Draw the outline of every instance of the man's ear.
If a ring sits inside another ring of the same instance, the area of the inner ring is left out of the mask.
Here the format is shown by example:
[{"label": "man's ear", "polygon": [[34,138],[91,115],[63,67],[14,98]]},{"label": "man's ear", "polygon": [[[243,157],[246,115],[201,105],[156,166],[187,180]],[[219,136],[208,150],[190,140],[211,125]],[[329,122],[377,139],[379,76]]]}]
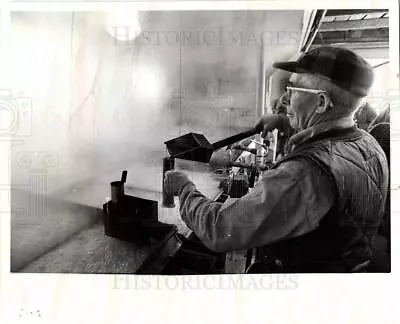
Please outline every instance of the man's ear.
[{"label": "man's ear", "polygon": [[316,111],[316,113],[321,114],[326,112],[330,106],[331,102],[330,95],[324,92],[321,92],[318,96],[318,105]]}]

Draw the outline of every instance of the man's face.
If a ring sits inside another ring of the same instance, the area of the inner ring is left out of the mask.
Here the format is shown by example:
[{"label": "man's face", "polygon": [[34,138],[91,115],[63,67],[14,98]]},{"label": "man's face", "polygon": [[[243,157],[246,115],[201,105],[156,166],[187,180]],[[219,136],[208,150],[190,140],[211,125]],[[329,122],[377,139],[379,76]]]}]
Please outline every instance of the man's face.
[{"label": "man's face", "polygon": [[[315,94],[299,91],[292,90],[284,92],[280,99],[281,104],[287,108],[287,115],[290,121],[291,127],[297,130],[301,130],[309,127],[309,122],[315,111],[318,105],[319,97]],[[311,88],[304,83],[305,75],[292,74],[287,85],[290,86],[302,88]]]}]

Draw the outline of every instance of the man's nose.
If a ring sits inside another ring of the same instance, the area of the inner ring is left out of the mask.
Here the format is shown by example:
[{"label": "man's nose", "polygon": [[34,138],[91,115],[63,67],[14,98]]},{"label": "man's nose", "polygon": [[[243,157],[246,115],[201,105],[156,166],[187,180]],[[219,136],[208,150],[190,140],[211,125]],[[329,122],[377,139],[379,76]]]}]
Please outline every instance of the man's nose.
[{"label": "man's nose", "polygon": [[285,105],[283,106],[288,106],[289,104],[289,96],[288,92],[285,92],[280,98],[280,104]]}]

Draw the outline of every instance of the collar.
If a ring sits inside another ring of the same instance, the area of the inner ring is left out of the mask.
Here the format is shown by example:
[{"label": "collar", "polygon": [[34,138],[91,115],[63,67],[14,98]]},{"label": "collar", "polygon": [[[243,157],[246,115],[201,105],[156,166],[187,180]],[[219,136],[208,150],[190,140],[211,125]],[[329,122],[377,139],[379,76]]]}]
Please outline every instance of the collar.
[{"label": "collar", "polygon": [[321,133],[334,129],[342,129],[349,128],[354,126],[354,122],[352,117],[346,117],[338,119],[327,121],[319,123],[301,131],[294,135],[289,139],[288,146],[290,152],[296,147],[302,144],[311,138]]}]

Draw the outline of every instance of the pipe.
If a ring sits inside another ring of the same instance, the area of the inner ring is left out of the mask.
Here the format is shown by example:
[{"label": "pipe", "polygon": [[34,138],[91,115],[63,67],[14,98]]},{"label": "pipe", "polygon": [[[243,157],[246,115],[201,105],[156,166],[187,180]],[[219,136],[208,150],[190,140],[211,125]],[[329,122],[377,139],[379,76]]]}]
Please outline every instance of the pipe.
[{"label": "pipe", "polygon": [[218,150],[224,147],[235,143],[252,136],[262,132],[263,128],[264,127],[260,126],[249,130],[232,136],[219,141],[212,144],[212,147],[214,151]]}]

